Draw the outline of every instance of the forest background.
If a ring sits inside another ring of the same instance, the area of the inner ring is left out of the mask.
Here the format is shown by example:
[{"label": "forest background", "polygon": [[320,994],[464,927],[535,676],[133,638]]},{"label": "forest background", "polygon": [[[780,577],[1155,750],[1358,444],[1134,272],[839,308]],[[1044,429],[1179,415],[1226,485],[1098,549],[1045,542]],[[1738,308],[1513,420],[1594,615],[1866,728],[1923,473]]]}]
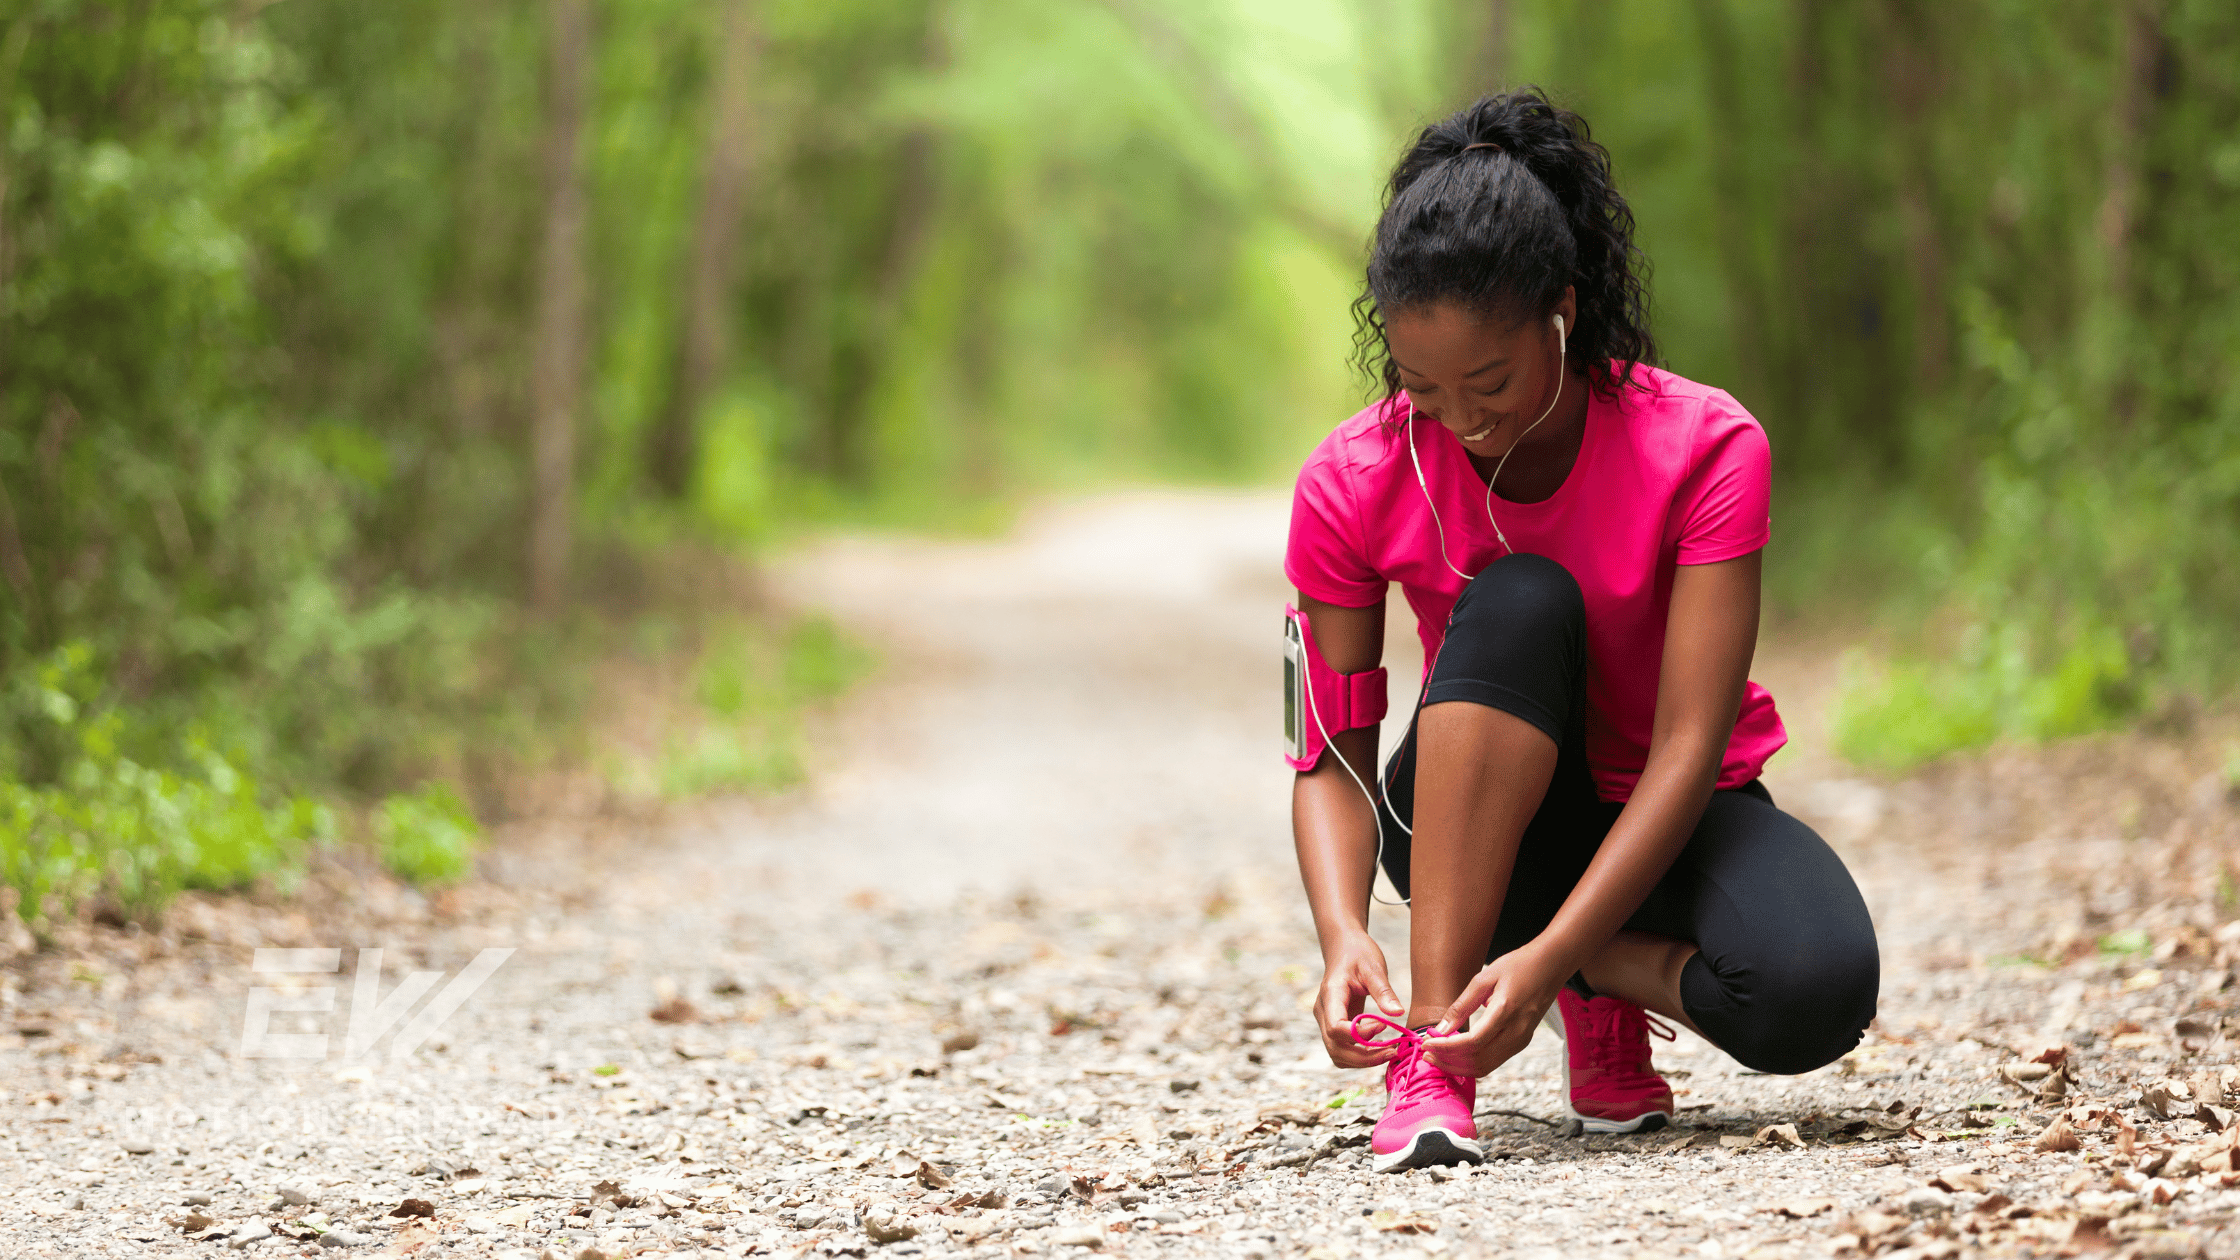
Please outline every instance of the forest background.
[{"label": "forest background", "polygon": [[2050,738],[2128,721],[2183,725],[2230,693],[2240,602],[2240,10],[2213,0],[1691,0],[393,0],[12,0],[0,13],[0,855],[19,912],[35,922],[94,892],[125,918],[155,911],[176,889],[286,876],[311,845],[358,836],[406,878],[455,877],[522,766],[599,761],[581,722],[596,661],[685,659],[695,722],[643,764],[601,763],[629,791],[658,796],[785,779],[791,715],[861,669],[861,653],[824,626],[756,611],[752,556],[800,531],[842,525],[988,530],[1023,496],[1123,482],[1278,483],[1368,388],[1347,366],[1362,252],[1386,169],[1415,127],[1487,90],[1538,82],[1591,120],[1639,217],[1667,366],[1729,389],[1766,424],[1778,458],[1773,615],[1858,641],[1837,736],[1855,761],[1891,767],[2002,738]]}]

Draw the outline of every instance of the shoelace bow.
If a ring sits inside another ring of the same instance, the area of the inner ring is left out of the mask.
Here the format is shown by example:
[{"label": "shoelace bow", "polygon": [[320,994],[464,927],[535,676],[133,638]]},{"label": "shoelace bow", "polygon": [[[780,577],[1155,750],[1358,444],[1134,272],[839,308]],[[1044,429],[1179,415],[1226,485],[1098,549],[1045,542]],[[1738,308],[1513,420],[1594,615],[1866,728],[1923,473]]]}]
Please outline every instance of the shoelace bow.
[{"label": "shoelace bow", "polygon": [[[1395,1048],[1399,1051],[1391,1063],[1388,1090],[1393,1105],[1403,1105],[1419,1096],[1441,1088],[1452,1077],[1430,1061],[1426,1053],[1430,1037],[1375,1012],[1364,1012],[1349,1024],[1349,1031],[1358,1045],[1371,1049]],[[1396,1035],[1381,1039],[1362,1035],[1361,1025],[1364,1020],[1392,1029]]]}]

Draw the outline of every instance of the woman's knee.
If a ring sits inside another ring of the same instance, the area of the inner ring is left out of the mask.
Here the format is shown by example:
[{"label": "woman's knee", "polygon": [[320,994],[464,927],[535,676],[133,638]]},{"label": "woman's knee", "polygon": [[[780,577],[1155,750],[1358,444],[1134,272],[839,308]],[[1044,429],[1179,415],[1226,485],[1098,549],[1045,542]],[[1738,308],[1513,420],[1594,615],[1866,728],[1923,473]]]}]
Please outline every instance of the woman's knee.
[{"label": "woman's knee", "polygon": [[1425,707],[1463,700],[1506,711],[1531,722],[1560,745],[1584,667],[1585,616],[1583,599],[1576,581],[1559,563],[1538,555],[1516,554],[1491,563],[1473,579],[1456,603],[1423,700]]},{"label": "woman's knee", "polygon": [[1871,935],[1846,934],[1832,939],[1794,943],[1781,957],[1718,969],[1698,955],[1718,995],[1696,1022],[1722,1049],[1751,1070],[1784,1075],[1808,1072],[1829,1064],[1856,1047],[1875,1014],[1879,987],[1879,952]]},{"label": "woman's knee", "polygon": [[1469,584],[1458,599],[1450,619],[1450,633],[1474,623],[1492,621],[1509,627],[1522,623],[1558,631],[1584,626],[1584,597],[1575,579],[1558,561],[1530,553],[1507,555],[1488,564]]},{"label": "woman's knee", "polygon": [[1512,554],[1495,561],[1481,571],[1459,597],[1449,620],[1441,661],[1472,675],[1502,668],[1501,663],[1528,660],[1557,662],[1566,672],[1583,663],[1585,616],[1584,598],[1574,577],[1555,560],[1532,554]]}]

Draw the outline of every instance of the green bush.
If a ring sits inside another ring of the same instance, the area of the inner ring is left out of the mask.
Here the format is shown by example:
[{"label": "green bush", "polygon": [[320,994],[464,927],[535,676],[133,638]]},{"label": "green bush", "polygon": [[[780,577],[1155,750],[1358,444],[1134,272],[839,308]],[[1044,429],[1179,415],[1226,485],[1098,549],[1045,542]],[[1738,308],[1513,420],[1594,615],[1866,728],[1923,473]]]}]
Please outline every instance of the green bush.
[{"label": "green bush", "polygon": [[5,708],[11,725],[27,737],[19,744],[57,759],[57,774],[42,784],[0,776],[0,877],[19,894],[18,912],[36,925],[66,913],[87,897],[106,896],[131,920],[150,921],[180,890],[231,888],[298,869],[310,845],[335,835],[334,815],[324,805],[301,797],[268,804],[256,780],[200,736],[190,735],[168,750],[177,770],[152,767],[126,754],[127,746],[157,744],[122,711],[91,709],[79,697],[92,688],[92,653],[76,643],[54,654],[9,691]]},{"label": "green bush", "polygon": [[2035,669],[2022,634],[2015,626],[1991,631],[1977,626],[1963,636],[1962,651],[1942,660],[1906,658],[1877,671],[1855,653],[1847,661],[1845,683],[1832,721],[1836,751],[1854,763],[1897,772],[1947,753],[1982,747],[2000,737],[2052,739],[2109,727],[2135,712],[2138,701],[2129,660],[2120,640],[2105,629],[2081,635],[2045,670]]},{"label": "green bush", "polygon": [[429,784],[416,793],[392,795],[385,799],[375,814],[374,833],[382,863],[393,873],[414,884],[425,885],[455,882],[471,872],[474,854],[481,844],[482,832],[472,813],[449,784]]},{"label": "green bush", "polygon": [[614,757],[605,770],[611,782],[625,796],[675,799],[714,792],[770,790],[799,782],[804,772],[801,753],[802,711],[835,697],[869,671],[874,659],[868,649],[841,633],[828,618],[813,615],[782,626],[743,620],[718,627],[701,646],[691,679],[696,711],[677,724],[655,758]]}]

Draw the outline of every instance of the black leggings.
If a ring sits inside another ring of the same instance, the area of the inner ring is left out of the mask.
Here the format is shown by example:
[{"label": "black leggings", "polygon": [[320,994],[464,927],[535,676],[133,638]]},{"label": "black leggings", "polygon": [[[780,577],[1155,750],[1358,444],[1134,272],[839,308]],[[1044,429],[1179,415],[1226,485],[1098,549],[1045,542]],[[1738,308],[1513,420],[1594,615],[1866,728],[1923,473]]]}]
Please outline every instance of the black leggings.
[{"label": "black leggings", "polygon": [[[1777,808],[1762,783],[1715,792],[1683,851],[1624,927],[1696,943],[1681,979],[1682,1007],[1710,1040],[1751,1070],[1792,1075],[1824,1066],[1855,1046],[1875,1013],[1880,961],[1874,931],[1862,897],[1839,858],[1809,827]],[[1533,724],[1558,743],[1558,763],[1543,801],[1525,831],[1488,953],[1489,959],[1523,946],[1545,929],[1585,871],[1623,806],[1597,797],[1584,752],[1585,610],[1578,586],[1561,564],[1537,555],[1512,555],[1492,563],[1472,582],[1456,605],[1421,704],[1464,701],[1500,709]],[[1414,723],[1385,770],[1385,792],[1393,816],[1412,820],[1416,733]],[[1410,836],[1382,812],[1384,869],[1405,897],[1409,888]]]}]

